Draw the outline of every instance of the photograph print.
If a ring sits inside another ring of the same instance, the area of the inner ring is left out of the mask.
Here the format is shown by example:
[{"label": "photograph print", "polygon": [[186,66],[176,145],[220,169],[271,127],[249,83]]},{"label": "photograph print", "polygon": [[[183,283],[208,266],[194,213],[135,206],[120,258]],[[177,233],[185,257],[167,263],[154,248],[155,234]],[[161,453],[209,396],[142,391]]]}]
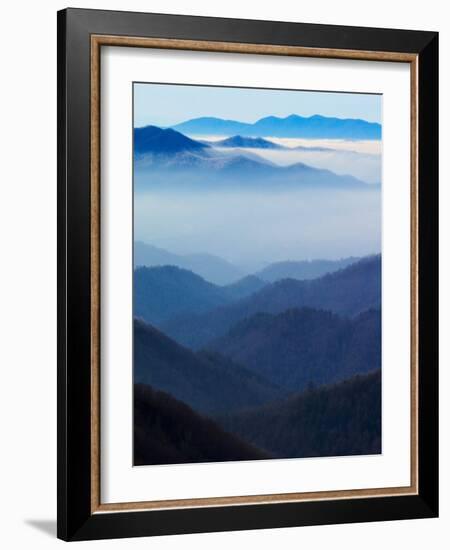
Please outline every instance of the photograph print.
[{"label": "photograph print", "polygon": [[133,196],[134,204],[133,345],[134,361],[133,460],[134,466],[215,462],[371,455],[382,453],[381,391],[381,289],[382,95],[373,94],[146,83],[133,83]]}]

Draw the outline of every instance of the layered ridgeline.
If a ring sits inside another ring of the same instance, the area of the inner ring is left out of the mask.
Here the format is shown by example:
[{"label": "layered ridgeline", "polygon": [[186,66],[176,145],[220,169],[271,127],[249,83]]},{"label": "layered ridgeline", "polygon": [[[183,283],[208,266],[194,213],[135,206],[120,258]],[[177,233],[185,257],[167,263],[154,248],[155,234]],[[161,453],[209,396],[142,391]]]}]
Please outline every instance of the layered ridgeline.
[{"label": "layered ridgeline", "polygon": [[[135,464],[151,464],[378,453],[381,449],[381,378],[381,256],[337,260],[285,261],[261,267],[253,241],[245,244],[241,221],[242,215],[254,223],[245,234],[252,236],[264,226],[269,235],[278,233],[269,222],[285,215],[287,201],[296,221],[298,213],[292,197],[308,207],[318,220],[330,220],[325,204],[352,205],[352,210],[367,213],[376,208],[379,192],[377,183],[378,143],[364,145],[343,153],[307,142],[284,141],[278,138],[380,140],[381,126],[364,121],[292,116],[284,118],[268,117],[252,124],[214,119],[198,119],[170,128],[147,127],[134,129],[135,234],[153,234],[156,243],[172,243],[186,254],[177,254],[142,243],[134,243],[134,306]],[[300,241],[287,247],[284,241],[265,241],[269,258],[310,248]],[[302,225],[308,228],[307,242],[316,242],[306,210],[302,210]],[[235,265],[215,255],[219,253],[242,258],[243,265]],[[248,216],[261,200],[272,209],[261,208],[262,217]],[[206,248],[215,254],[188,254],[187,250]],[[208,223],[219,207],[220,216],[217,228]],[[166,224],[175,229],[172,235],[158,232]],[[178,203],[196,222],[182,216]],[[165,219],[165,203],[174,206]],[[197,211],[190,199],[203,201]],[[286,227],[298,227],[289,220],[283,220]],[[374,159],[362,157],[367,148]],[[347,251],[353,244],[342,238]],[[214,247],[203,244],[215,238]],[[198,235],[190,230],[198,223]],[[326,254],[338,254],[338,247]],[[345,175],[348,166],[353,175]],[[186,235],[178,235],[181,226]]]},{"label": "layered ridgeline", "polygon": [[266,283],[255,276],[244,277],[232,284],[221,286],[210,283],[191,271],[170,265],[158,267],[140,267],[134,270],[134,316],[143,319],[151,324],[160,325],[166,321],[181,315],[196,314],[212,310],[219,306],[232,303],[254,293],[264,287]]},{"label": "layered ridgeline", "polygon": [[245,442],[237,436],[227,433],[214,421],[198,414],[185,404],[175,399],[170,395],[164,392],[156,391],[149,386],[138,384],[134,386],[134,465],[191,463],[236,460],[252,460],[270,458],[270,455]]},{"label": "layered ridgeline", "polygon": [[317,259],[296,261],[290,260],[270,263],[255,273],[245,275],[246,270],[218,256],[206,253],[184,254],[177,254],[141,241],[134,241],[134,267],[153,267],[174,266],[191,271],[207,281],[220,286],[236,283],[235,288],[252,286],[251,291],[259,290],[267,282],[273,282],[287,278],[302,280],[312,279],[336,271],[354,263],[361,258],[355,257],[349,257],[336,260]]},{"label": "layered ridgeline", "polygon": [[303,308],[289,310],[277,315],[259,313],[238,323],[224,336],[208,345],[208,350],[219,352],[281,387],[291,391],[301,391],[311,384],[326,384],[351,377],[356,374],[370,371],[381,368],[381,315],[379,310],[366,311],[351,319],[344,318],[327,311]]},{"label": "layered ridgeline", "polygon": [[150,153],[156,156],[168,156],[188,152],[200,152],[209,148],[209,145],[189,138],[181,133],[171,129],[164,129],[150,125],[142,128],[135,128],[133,136],[133,149],[135,158],[139,160],[143,158]]},{"label": "layered ridgeline", "polygon": [[336,148],[313,145],[296,145],[286,146],[271,140],[258,137],[249,137],[238,135],[236,135],[225,139],[220,139],[212,141],[201,140],[201,143],[217,148],[251,149],[260,149],[283,151],[324,152],[336,152]]},{"label": "layered ridgeline", "polygon": [[[190,270],[171,265],[163,265],[155,267],[137,267],[134,272],[134,316],[158,326],[180,316],[203,313],[248,297],[267,286],[267,281],[275,281],[287,278],[311,279],[314,273],[333,272],[341,267],[355,262],[354,257],[337,261],[283,262],[270,265],[256,275],[245,276],[230,284],[220,285],[211,283]],[[157,260],[184,263],[186,257],[171,256],[156,248],[157,254],[153,255]],[[152,251],[153,247],[142,245],[135,248]],[[205,272],[211,264],[206,260],[202,262]],[[220,265],[220,258],[213,257],[215,265]],[[210,272],[214,272],[214,267],[210,267]],[[191,256],[187,256],[186,262],[190,260]],[[193,255],[197,258],[204,255]]]},{"label": "layered ridgeline", "polygon": [[140,241],[134,241],[134,267],[140,267],[144,266],[151,267],[174,266],[191,271],[205,279],[207,281],[219,285],[225,285],[233,283],[244,277],[242,270],[224,259],[214,255],[206,253],[201,253],[180,255]]},{"label": "layered ridgeline", "polygon": [[326,139],[381,140],[381,124],[373,123],[359,119],[345,119],[316,115],[305,117],[294,114],[283,118],[272,116],[264,117],[253,123],[247,123],[231,120],[226,120],[214,117],[202,117],[189,120],[173,126],[175,130],[190,135],[247,136],[268,137],[272,136],[283,137],[317,139],[321,138]]},{"label": "layered ridgeline", "polygon": [[263,138],[254,138],[237,135],[221,140],[202,142],[214,147],[225,148],[235,148],[258,149],[265,149],[284,150],[288,148],[274,142]]},{"label": "layered ridgeline", "polygon": [[366,375],[360,375],[338,384],[313,388],[285,400],[271,403],[261,407],[219,416],[212,419],[200,414],[165,392],[158,391],[149,386],[138,384],[134,386],[134,465],[250,460],[281,458],[377,454],[381,452],[381,379],[380,370]]},{"label": "layered ridgeline", "polygon": [[381,452],[381,380],[380,370],[366,375],[358,375],[346,381],[307,390],[284,400],[272,402],[260,407],[223,414],[212,418],[206,417],[172,396],[146,385],[138,384],[134,385],[134,464],[170,464],[198,462],[252,460],[275,458],[295,458],[326,456],[340,456],[377,454]]},{"label": "layered ridgeline", "polygon": [[275,262],[263,268],[255,274],[259,278],[268,282],[274,282],[287,278],[301,280],[307,280],[314,279],[346,267],[358,261],[361,258],[355,257],[350,257],[337,260],[327,260],[323,259],[312,260]]},{"label": "layered ridgeline", "polygon": [[338,456],[348,455],[381,454],[381,370],[371,373],[357,376],[337,384],[308,389],[304,393],[292,397],[284,401],[245,411],[216,418],[222,427],[278,458]]},{"label": "layered ridgeline", "polygon": [[180,345],[153,327],[141,321],[135,321],[134,332],[134,372],[135,382],[148,384],[170,393],[199,411],[212,412],[219,410],[233,410],[263,403],[305,389],[311,384],[326,384],[381,368],[381,318],[379,310],[369,310],[352,319],[345,319],[329,312],[304,308],[300,310],[290,310],[278,315],[258,314],[235,325],[226,336],[209,344],[205,350],[194,352]]},{"label": "layered ridgeline", "polygon": [[198,275],[190,271],[173,266],[164,266],[151,268],[143,267],[137,268],[134,273],[134,316],[145,320],[151,323],[158,324],[183,313],[198,313],[210,310],[218,306],[228,303],[229,299],[220,287],[206,281]]},{"label": "layered ridgeline", "polygon": [[281,389],[263,377],[252,371],[215,352],[207,352],[195,353],[181,346],[153,327],[140,321],[134,321],[134,382],[150,385],[156,389],[166,391],[177,399],[186,403],[200,413],[215,413],[241,409],[245,407],[259,405],[286,395],[287,391]]},{"label": "layered ridgeline", "polygon": [[[144,321],[135,320],[134,329],[134,378],[137,393],[135,397],[135,464],[146,464],[246,460],[276,457],[330,456],[379,453],[381,448],[380,382],[381,350],[381,258],[376,256],[363,259],[345,268],[320,278],[307,281],[283,280],[265,286],[244,299],[230,298],[231,303],[217,307],[205,313],[189,314],[186,318],[196,334],[195,320],[202,319],[202,351],[192,351]],[[196,283],[194,295],[223,300],[215,291],[229,288],[212,285],[192,273],[168,266],[161,268],[143,268],[152,276],[170,274],[168,289],[180,275]],[[216,318],[222,319],[222,324],[214,325]],[[177,301],[187,300],[181,293]],[[218,336],[210,338],[212,332]]]},{"label": "layered ridgeline", "polygon": [[196,349],[204,347],[209,343],[224,335],[237,323],[260,313],[278,314],[290,309],[306,307],[331,311],[342,316],[355,316],[367,309],[381,309],[381,255],[365,258],[345,268],[316,279],[302,281],[291,279],[284,279],[268,285],[248,297],[228,305],[219,307],[202,314],[191,314],[175,318],[161,325],[164,332],[183,345]]},{"label": "layered ridgeline", "polygon": [[134,128],[134,150],[135,168],[134,179],[137,190],[154,189],[202,189],[224,185],[228,190],[232,188],[249,189],[268,189],[275,185],[277,190],[310,188],[357,189],[363,190],[372,187],[352,176],[337,174],[329,170],[316,168],[300,162],[284,166],[280,166],[254,153],[235,147],[226,148],[192,139],[173,129],[164,129],[153,126]]}]

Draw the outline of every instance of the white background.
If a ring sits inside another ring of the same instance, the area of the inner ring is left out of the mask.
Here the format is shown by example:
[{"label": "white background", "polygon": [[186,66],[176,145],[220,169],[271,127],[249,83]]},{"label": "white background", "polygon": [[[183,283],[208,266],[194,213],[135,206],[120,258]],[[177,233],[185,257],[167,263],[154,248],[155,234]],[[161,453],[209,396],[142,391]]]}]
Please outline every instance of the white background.
[{"label": "white background", "polygon": [[[64,544],[54,539],[56,507],[56,47],[56,10],[65,7],[65,3],[49,0],[45,3],[20,2],[14,6],[11,2],[2,10],[2,80],[0,108],[1,172],[0,229],[2,260],[0,293],[2,378],[0,404],[1,440],[0,491],[1,545],[8,549],[31,548],[38,550]],[[441,288],[441,468],[441,519],[342,526],[314,527],[252,532],[194,535],[123,541],[106,541],[82,544],[84,548],[99,547],[118,548],[129,547],[164,549],[201,549],[257,546],[267,548],[326,547],[369,550],[401,545],[410,549],[447,548],[450,534],[450,479],[447,466],[450,462],[449,398],[446,394],[450,381],[448,335],[450,327],[448,286]],[[110,0],[93,2],[77,2],[78,7],[103,8],[323,23],[436,30],[440,31],[441,98],[450,97],[450,36],[444,3],[438,0],[412,1],[407,4],[379,0],[370,8],[359,0],[323,1],[314,3],[301,3],[284,0],[257,3],[232,0],[225,2],[158,0],[147,2]],[[447,100],[441,103],[441,281],[450,280],[449,245],[450,224],[448,183],[450,176],[448,159],[449,139],[449,109]]]},{"label": "white background", "polygon": [[[116,47],[105,49],[102,54],[101,92],[102,96],[102,211],[109,214],[102,218],[102,253],[101,376],[102,382],[101,409],[102,426],[101,501],[105,503],[260,494],[406,486],[410,484],[410,331],[410,287],[407,283],[410,272],[410,101],[410,69],[406,64],[348,60],[317,59],[270,56],[201,52],[174,51]],[[132,270],[132,142],[132,80],[168,82],[175,74],[178,82],[261,87],[328,89],[363,92],[382,93],[383,129],[382,224],[383,284],[382,363],[383,455],[302,459],[152,466],[132,468]]]}]

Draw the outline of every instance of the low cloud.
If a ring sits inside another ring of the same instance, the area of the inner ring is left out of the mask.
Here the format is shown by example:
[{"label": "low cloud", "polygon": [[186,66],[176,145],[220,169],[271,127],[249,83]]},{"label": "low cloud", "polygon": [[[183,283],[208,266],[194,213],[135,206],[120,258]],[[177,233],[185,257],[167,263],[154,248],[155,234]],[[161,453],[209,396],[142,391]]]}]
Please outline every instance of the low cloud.
[{"label": "low cloud", "polygon": [[207,252],[220,256],[239,265],[260,265],[264,263],[289,259],[339,258],[352,255],[358,256],[381,251],[381,195],[379,187],[362,191],[304,190],[283,193],[261,192],[240,192],[188,193],[155,191],[136,194],[135,204],[135,239],[145,241],[177,253]]}]

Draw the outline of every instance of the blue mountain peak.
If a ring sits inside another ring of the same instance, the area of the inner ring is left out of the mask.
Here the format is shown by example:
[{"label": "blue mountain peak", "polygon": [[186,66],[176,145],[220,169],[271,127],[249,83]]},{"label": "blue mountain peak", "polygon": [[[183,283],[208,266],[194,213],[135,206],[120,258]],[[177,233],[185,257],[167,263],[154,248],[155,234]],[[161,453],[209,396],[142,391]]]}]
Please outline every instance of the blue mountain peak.
[{"label": "blue mountain peak", "polygon": [[306,117],[293,113],[284,118],[271,115],[262,118],[253,123],[249,123],[210,117],[206,117],[189,120],[173,127],[177,130],[192,135],[212,135],[252,137],[286,137],[312,139],[381,139],[381,124],[359,119],[328,117],[318,114]]}]

